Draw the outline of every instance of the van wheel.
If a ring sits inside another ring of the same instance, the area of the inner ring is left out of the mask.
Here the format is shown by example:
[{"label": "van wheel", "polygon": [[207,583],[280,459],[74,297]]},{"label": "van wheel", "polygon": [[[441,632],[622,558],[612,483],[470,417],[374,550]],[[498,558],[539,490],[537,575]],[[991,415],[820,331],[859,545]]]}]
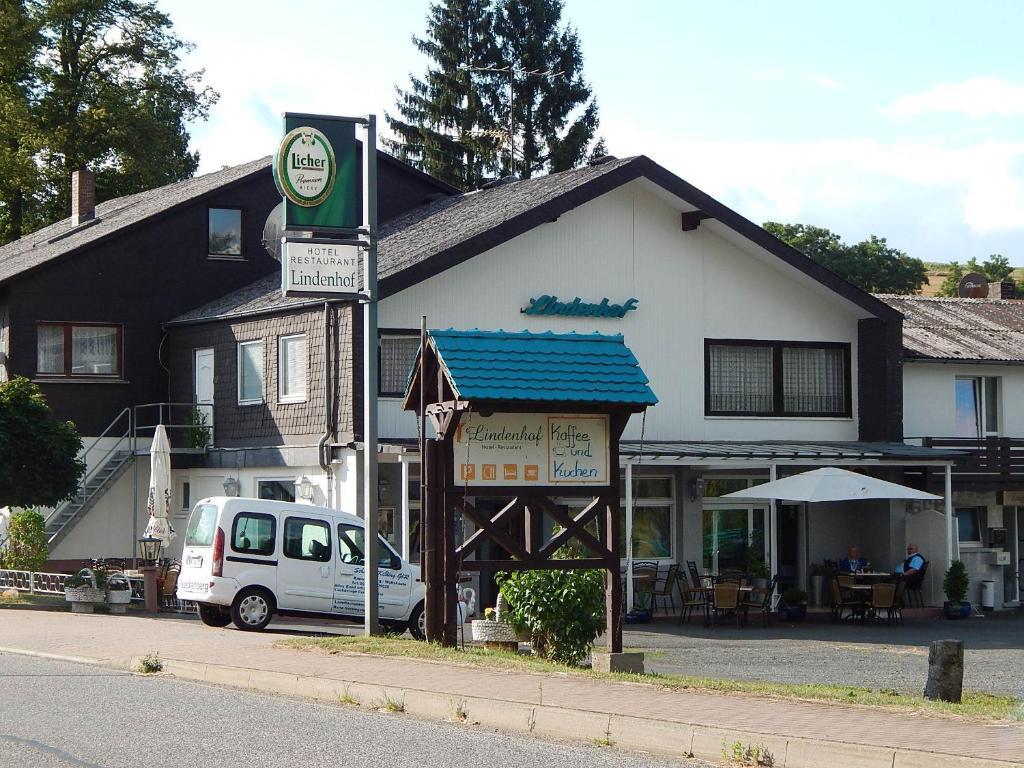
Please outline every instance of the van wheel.
[{"label": "van wheel", "polygon": [[259,631],[265,628],[271,619],[273,611],[273,599],[266,590],[256,587],[250,587],[239,592],[232,604],[231,611],[231,619],[237,628],[244,631]]},{"label": "van wheel", "polygon": [[198,614],[203,624],[213,627],[225,627],[232,622],[232,618],[230,614],[217,606],[200,604],[198,608]]},{"label": "van wheel", "polygon": [[424,602],[420,602],[414,609],[410,617],[408,624],[408,630],[414,639],[422,641],[426,639],[425,628]]}]

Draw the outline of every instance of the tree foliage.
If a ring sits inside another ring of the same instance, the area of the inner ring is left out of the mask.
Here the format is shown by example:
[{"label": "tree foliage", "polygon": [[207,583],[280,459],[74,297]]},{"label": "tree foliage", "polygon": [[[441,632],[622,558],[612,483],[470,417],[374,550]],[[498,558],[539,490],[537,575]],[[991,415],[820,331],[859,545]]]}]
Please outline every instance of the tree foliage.
[{"label": "tree foliage", "polygon": [[48,539],[45,530],[45,518],[33,509],[12,512],[9,522],[6,541],[0,553],[0,568],[27,571],[40,571],[49,556]]},{"label": "tree foliage", "polygon": [[425,38],[413,37],[413,44],[431,60],[423,77],[410,76],[410,90],[397,89],[396,114],[385,115],[397,139],[384,141],[386,146],[408,162],[462,189],[472,189],[499,175],[515,175],[526,178],[538,173],[568,169],[607,151],[602,139],[594,140],[598,122],[598,107],[582,74],[583,59],[577,31],[562,22],[563,3],[559,0],[441,0],[430,5]]},{"label": "tree foliage", "polygon": [[[496,580],[509,606],[511,622],[516,628],[530,632],[534,648],[539,656],[570,665],[579,665],[585,658],[593,641],[603,631],[605,615],[604,571],[592,569],[556,570],[522,571],[496,574]],[[566,545],[555,553],[555,559],[574,559],[580,556],[578,551]]]},{"label": "tree foliage", "polygon": [[924,263],[900,250],[889,246],[886,239],[872,235],[867,239],[852,245],[844,243],[838,235],[826,229],[810,225],[767,222],[762,226],[769,232],[850,282],[872,293],[910,294],[919,292],[928,279]]},{"label": "tree foliage", "polygon": [[4,0],[0,5],[0,71],[5,75],[0,91],[0,114],[13,116],[0,124],[0,168],[11,168],[15,175],[0,182],[0,243],[66,216],[70,209],[70,172],[89,166],[97,172],[97,201],[145,190],[191,176],[198,164],[198,155],[188,150],[187,122],[205,117],[218,95],[202,83],[203,71],[191,72],[182,67],[181,56],[191,48],[173,32],[170,20],[151,0]]},{"label": "tree foliage", "polygon": [[54,506],[74,495],[86,466],[78,457],[82,447],[82,441],[73,424],[56,418],[38,387],[22,376],[0,384],[0,506],[23,507]]},{"label": "tree foliage", "polygon": [[972,257],[962,266],[959,262],[955,261],[950,264],[947,274],[938,292],[938,296],[945,296],[954,297],[958,295],[959,282],[965,274],[973,272],[983,275],[989,282],[1008,282],[1016,286],[1016,282],[1011,276],[1015,268],[1010,265],[1008,258],[1000,254],[990,254],[983,262],[979,263],[976,257]]}]

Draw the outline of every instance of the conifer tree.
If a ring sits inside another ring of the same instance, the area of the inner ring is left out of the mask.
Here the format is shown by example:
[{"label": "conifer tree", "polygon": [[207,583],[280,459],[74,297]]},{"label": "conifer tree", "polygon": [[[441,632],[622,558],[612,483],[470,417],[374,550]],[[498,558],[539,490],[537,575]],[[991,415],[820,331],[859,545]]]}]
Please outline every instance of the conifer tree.
[{"label": "conifer tree", "polygon": [[423,38],[413,36],[413,44],[432,61],[422,79],[410,75],[411,86],[407,92],[397,87],[397,115],[385,114],[389,126],[398,138],[384,141],[386,147],[414,166],[461,189],[472,190],[497,174],[497,150],[502,138],[489,104],[487,79],[476,72],[497,65],[497,50],[492,37],[493,15],[490,0],[442,0],[431,5],[427,17],[427,32]]}]

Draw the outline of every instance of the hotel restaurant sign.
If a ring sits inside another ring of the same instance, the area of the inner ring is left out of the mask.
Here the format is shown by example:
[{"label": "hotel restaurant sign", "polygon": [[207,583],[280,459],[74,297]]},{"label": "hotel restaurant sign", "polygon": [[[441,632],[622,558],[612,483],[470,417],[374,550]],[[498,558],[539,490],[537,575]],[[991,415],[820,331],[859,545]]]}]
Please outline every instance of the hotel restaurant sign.
[{"label": "hotel restaurant sign", "polygon": [[[360,223],[361,205],[360,153],[355,138],[355,121],[344,118],[287,113],[284,117],[285,134],[274,157],[273,172],[275,182],[284,199],[283,222],[285,234],[282,251],[282,290],[287,295],[312,295],[359,299],[359,266],[361,246],[356,240],[356,230]],[[325,235],[328,239],[304,236],[299,233]]]},{"label": "hotel restaurant sign", "polygon": [[472,413],[464,416],[457,429],[454,443],[455,483],[470,486],[535,486],[584,485],[605,486],[609,485],[609,423],[607,415],[496,413],[487,417]]}]

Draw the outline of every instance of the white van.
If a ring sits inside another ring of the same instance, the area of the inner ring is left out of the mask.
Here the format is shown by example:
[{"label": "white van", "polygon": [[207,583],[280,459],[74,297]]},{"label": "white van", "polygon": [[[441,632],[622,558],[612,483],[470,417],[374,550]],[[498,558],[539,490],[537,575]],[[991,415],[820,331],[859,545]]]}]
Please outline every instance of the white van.
[{"label": "white van", "polygon": [[[265,628],[274,614],[343,618],[362,620],[364,611],[364,527],[362,518],[336,510],[286,502],[234,497],[214,497],[198,501],[188,521],[177,591],[178,599],[198,602],[200,619],[207,625],[222,627],[233,621],[239,629],[253,631]],[[381,625],[393,631],[409,630],[416,639],[424,639],[424,590],[419,567],[405,563],[383,538],[378,536],[379,614]]]}]

